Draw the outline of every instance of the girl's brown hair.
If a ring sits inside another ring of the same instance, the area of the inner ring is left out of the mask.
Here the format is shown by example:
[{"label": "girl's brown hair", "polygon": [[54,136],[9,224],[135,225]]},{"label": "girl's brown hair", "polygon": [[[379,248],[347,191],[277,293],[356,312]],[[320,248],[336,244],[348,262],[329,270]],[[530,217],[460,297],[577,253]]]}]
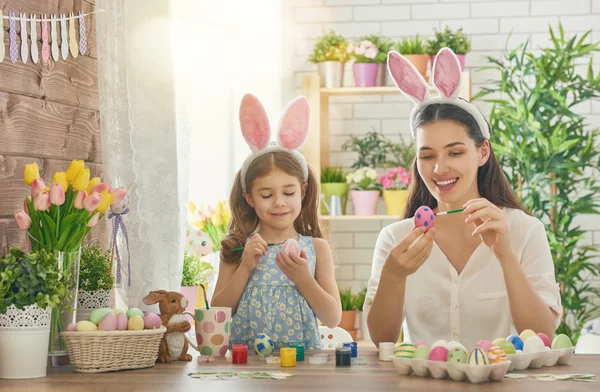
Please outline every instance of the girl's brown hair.
[{"label": "girl's brown hair", "polygon": [[[477,181],[479,194],[496,206],[522,210],[526,213],[530,214],[518,199],[505,176],[499,163],[496,158],[490,144],[490,156],[486,163],[478,168]],[[482,146],[485,140],[475,119],[468,112],[453,104],[440,103],[429,105],[416,114],[413,127],[417,129],[428,123],[445,120],[453,121],[463,125],[466,129],[468,135],[478,148]],[[409,193],[403,219],[413,217],[417,209],[421,206],[428,206],[433,209],[437,207],[437,202],[418,173],[417,157],[414,158],[411,173],[412,182],[409,187]]]},{"label": "girl's brown hair", "polygon": [[[233,251],[234,248],[243,247],[248,236],[254,232],[258,226],[259,220],[254,209],[246,201],[240,181],[240,174],[239,170],[235,178],[230,198],[231,218],[228,235],[221,242],[221,259],[227,263],[237,263],[241,260],[242,251]],[[296,158],[288,152],[282,151],[275,151],[263,155],[255,159],[248,168],[246,175],[246,188],[250,194],[255,179],[269,174],[272,170],[277,168],[290,175],[298,178],[301,185],[305,182],[302,167]],[[312,170],[309,165],[308,185],[302,203],[301,211],[294,223],[294,228],[299,234],[319,238],[323,236],[320,222],[318,217],[319,197],[319,185]]]}]

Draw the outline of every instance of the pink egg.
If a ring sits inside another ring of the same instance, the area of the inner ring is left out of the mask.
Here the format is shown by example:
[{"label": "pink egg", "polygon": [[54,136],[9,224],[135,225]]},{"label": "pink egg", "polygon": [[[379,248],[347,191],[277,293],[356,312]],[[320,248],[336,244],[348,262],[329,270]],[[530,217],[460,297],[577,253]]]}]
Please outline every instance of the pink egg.
[{"label": "pink egg", "polygon": [[148,312],[150,313],[145,314],[144,317],[144,329],[147,329],[160,328],[161,324],[161,320],[159,316],[153,313]]},{"label": "pink egg", "polygon": [[98,330],[105,331],[113,331],[116,329],[117,325],[117,318],[114,312],[110,311],[112,312],[105,313],[107,314],[103,317],[98,325]]},{"label": "pink egg", "polygon": [[489,340],[481,340],[477,343],[476,347],[478,347],[482,349],[483,351],[488,352],[491,347],[493,346],[493,342],[492,342]]},{"label": "pink egg", "polygon": [[551,347],[551,342],[549,338],[546,334],[542,333],[537,333],[537,335],[543,342],[545,347]]},{"label": "pink egg", "polygon": [[128,323],[128,319],[126,313],[120,313],[118,314],[117,315],[117,325],[116,329],[119,330],[127,330]]},{"label": "pink egg", "polygon": [[445,362],[447,358],[448,354],[448,350],[446,347],[442,346],[437,346],[432,349],[430,353],[429,360],[436,361]]},{"label": "pink egg", "polygon": [[429,229],[435,226],[434,214],[431,208],[427,206],[420,206],[416,211],[414,217],[414,223],[416,227],[425,227]]},{"label": "pink egg", "polygon": [[418,347],[423,345],[425,346],[429,346],[429,343],[426,341],[422,340],[420,341],[419,341],[415,344],[415,348],[419,348]]},{"label": "pink egg", "polygon": [[76,331],[76,323],[69,323],[66,329],[66,331]]},{"label": "pink egg", "polygon": [[300,246],[297,240],[291,238],[287,240],[286,240],[284,244],[283,243],[282,251],[285,252],[290,255],[294,255],[298,257],[300,256],[301,250]]}]

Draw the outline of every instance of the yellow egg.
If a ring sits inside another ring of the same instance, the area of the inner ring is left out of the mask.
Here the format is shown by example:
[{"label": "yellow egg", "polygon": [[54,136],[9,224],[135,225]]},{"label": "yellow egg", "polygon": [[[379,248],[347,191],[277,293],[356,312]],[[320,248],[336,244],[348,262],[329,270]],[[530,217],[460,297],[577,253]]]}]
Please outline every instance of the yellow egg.
[{"label": "yellow egg", "polygon": [[144,322],[143,318],[137,315],[133,315],[135,316],[130,317],[128,321],[128,330],[143,330],[144,328]]},{"label": "yellow egg", "polygon": [[520,335],[520,337],[524,344],[527,340],[527,339],[533,336],[536,336],[536,333],[530,329],[525,329],[527,330],[522,331]]},{"label": "yellow egg", "polygon": [[97,330],[97,326],[93,323],[89,321],[83,320],[80,321],[76,323],[76,331],[79,332],[90,332],[95,331]]},{"label": "yellow egg", "polygon": [[117,315],[121,313],[126,313],[123,310],[118,308],[114,308],[113,311],[115,314],[116,315]]}]

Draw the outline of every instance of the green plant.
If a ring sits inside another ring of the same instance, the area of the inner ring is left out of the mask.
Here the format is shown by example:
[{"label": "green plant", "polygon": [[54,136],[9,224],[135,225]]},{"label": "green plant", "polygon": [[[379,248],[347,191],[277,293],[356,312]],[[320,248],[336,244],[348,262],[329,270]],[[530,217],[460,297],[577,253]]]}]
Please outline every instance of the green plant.
[{"label": "green plant", "polygon": [[527,42],[510,51],[506,50],[502,59],[488,57],[491,66],[483,68],[499,71],[500,78],[476,97],[492,94],[501,98],[486,99],[493,104],[490,120],[492,128],[492,143],[507,177],[529,211],[545,223],[561,295],[563,310],[561,324],[557,332],[567,334],[576,343],[583,324],[593,316],[600,291],[589,281],[592,276],[600,276],[600,266],[590,261],[598,253],[596,248],[581,243],[586,232],[575,221],[580,214],[600,214],[597,196],[600,191],[596,178],[599,171],[598,129],[587,129],[585,118],[575,112],[574,108],[600,95],[600,73],[594,73],[593,61],[590,57],[586,75],[578,72],[577,65],[595,52],[600,52],[600,42],[586,44],[590,31],[580,36],[565,37],[562,25],[559,24],[559,35],[550,26],[551,46],[535,53],[529,50]]},{"label": "green plant", "polygon": [[313,53],[309,56],[308,61],[315,63],[329,61],[347,62],[349,59],[349,55],[347,52],[348,42],[344,36],[336,34],[332,29],[329,32],[318,38],[313,47]]},{"label": "green plant", "polygon": [[70,298],[71,294],[67,288],[66,279],[60,276],[57,267],[58,261],[55,253],[48,253],[44,249],[30,253],[25,253],[18,249],[12,248],[9,253],[0,259],[0,313],[5,313],[10,306],[14,304],[18,309],[35,304],[42,308],[50,307],[54,308],[59,306],[63,300]]},{"label": "green plant", "polygon": [[366,297],[367,290],[368,289],[364,288],[355,295],[354,300],[355,304],[355,308],[359,311],[363,311],[363,307]]},{"label": "green plant", "polygon": [[201,261],[199,256],[186,250],[184,253],[184,259],[181,286],[198,286],[201,284],[205,283],[208,277],[216,273],[216,270],[212,267],[210,263]]},{"label": "green plant", "polygon": [[374,60],[375,63],[381,64],[386,63],[387,59],[387,55],[389,51],[393,48],[393,42],[389,39],[379,35],[372,34],[370,35],[366,35],[360,38],[360,41],[369,41],[373,43],[377,48],[378,52]]},{"label": "green plant", "polygon": [[397,42],[396,46],[396,50],[401,54],[412,55],[423,54],[427,54],[427,46],[426,42],[423,38],[418,35],[411,37],[406,37]]},{"label": "green plant", "polygon": [[114,283],[114,278],[111,273],[111,256],[110,251],[103,252],[97,245],[92,245],[83,247],[81,253],[79,280],[79,289],[87,291],[102,290],[111,290]]},{"label": "green plant", "polygon": [[342,290],[340,288],[340,297],[342,309],[342,311],[349,311],[356,310],[356,303],[355,298],[350,288],[346,288],[348,289]]},{"label": "green plant", "polygon": [[388,141],[383,134],[373,130],[362,137],[351,135],[349,139],[342,146],[343,151],[349,151],[356,152],[358,155],[357,160],[350,166],[353,168],[371,167],[375,168],[384,166],[387,161],[387,153],[386,146],[388,145]]},{"label": "green plant", "polygon": [[440,49],[446,47],[450,48],[457,54],[467,54],[471,49],[471,41],[467,34],[464,33],[462,28],[460,28],[455,31],[451,30],[447,25],[442,32],[436,30],[434,38],[429,40],[427,43],[427,53],[431,55],[437,54]]},{"label": "green plant", "polygon": [[386,161],[387,164],[392,167],[401,166],[405,168],[410,171],[416,154],[415,146],[412,140],[408,143],[405,142],[404,138],[401,138],[399,143],[388,142],[386,149],[390,157]]},{"label": "green plant", "polygon": [[341,166],[326,166],[321,169],[321,183],[345,183],[345,177],[344,172]]}]

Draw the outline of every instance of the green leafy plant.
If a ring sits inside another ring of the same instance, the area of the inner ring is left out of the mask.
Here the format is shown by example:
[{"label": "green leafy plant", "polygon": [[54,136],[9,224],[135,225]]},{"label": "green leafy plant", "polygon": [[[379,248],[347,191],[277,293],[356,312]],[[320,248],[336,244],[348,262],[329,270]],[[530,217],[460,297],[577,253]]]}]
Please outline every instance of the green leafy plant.
[{"label": "green leafy plant", "polygon": [[387,59],[387,55],[389,51],[393,48],[394,44],[391,40],[385,37],[374,34],[366,35],[360,38],[360,41],[370,41],[375,45],[378,50],[378,52],[374,60],[375,63],[381,64],[386,63]]},{"label": "green leafy plant", "polygon": [[216,273],[216,271],[210,263],[201,261],[199,256],[186,250],[184,253],[184,259],[181,286],[198,286],[201,284],[205,283],[208,277]]},{"label": "green leafy plant", "polygon": [[313,53],[309,56],[308,61],[315,63],[329,61],[347,62],[350,57],[347,52],[348,42],[344,36],[335,33],[332,29],[322,36],[318,38],[313,47]]},{"label": "green leafy plant", "polygon": [[326,166],[321,169],[321,183],[345,183],[345,176],[342,167],[338,165],[339,166]]},{"label": "green leafy plant", "polygon": [[367,290],[368,289],[364,288],[355,295],[354,300],[355,304],[355,308],[359,311],[363,311],[363,307],[366,297]]},{"label": "green leafy plant", "polygon": [[102,290],[111,290],[114,284],[114,278],[111,273],[111,256],[110,251],[103,252],[98,246],[94,245],[82,247],[81,255],[79,279],[79,289],[87,291]]},{"label": "green leafy plant", "polygon": [[40,308],[53,307],[58,307],[65,298],[70,298],[71,294],[67,287],[64,277],[60,276],[57,267],[58,260],[54,253],[49,253],[42,249],[36,252],[25,253],[18,249],[12,248],[9,253],[0,259],[0,313],[5,313],[10,306],[14,304],[19,309],[36,303]]},{"label": "green leafy plant", "polygon": [[371,168],[383,167],[387,161],[387,151],[388,141],[383,134],[373,130],[362,137],[351,135],[349,139],[342,146],[343,151],[349,151],[356,152],[358,156],[355,162],[351,166],[352,168],[373,167]]},{"label": "green leafy plant", "polygon": [[340,297],[342,309],[342,311],[349,311],[356,310],[356,303],[354,295],[349,287],[348,289],[342,290],[340,288]]},{"label": "green leafy plant", "polygon": [[399,143],[388,142],[386,149],[388,152],[388,157],[386,161],[387,165],[392,167],[401,166],[405,168],[410,171],[416,154],[415,146],[412,140],[408,143],[402,137]]},{"label": "green leafy plant", "polygon": [[427,43],[423,38],[418,35],[411,37],[406,37],[397,42],[395,47],[397,51],[401,54],[412,55],[423,54],[427,54]]},{"label": "green leafy plant", "polygon": [[431,55],[437,54],[440,49],[446,47],[450,48],[457,54],[465,54],[471,51],[471,41],[467,34],[464,33],[462,28],[460,28],[455,31],[451,30],[447,25],[442,32],[436,30],[434,37],[427,42],[427,53]]},{"label": "green leafy plant", "polygon": [[[574,111],[575,107],[600,96],[600,73],[594,72],[592,53],[600,51],[600,42],[585,43],[591,32],[566,38],[562,26],[558,24],[558,36],[550,26],[551,46],[535,52],[529,51],[527,42],[510,51],[506,50],[501,59],[489,57],[490,66],[483,68],[499,71],[499,80],[483,90],[476,98],[493,94],[495,98],[486,100],[493,104],[490,120],[492,128],[492,143],[507,177],[529,211],[545,223],[555,267],[556,278],[559,284],[563,310],[561,324],[557,332],[567,334],[576,343],[583,324],[595,315],[600,291],[589,281],[592,276],[600,276],[600,266],[591,260],[598,253],[596,248],[582,244],[585,232],[575,221],[581,214],[600,214],[598,196],[600,188],[596,179],[599,173],[598,130],[587,127],[585,118]],[[586,74],[578,72],[577,65],[584,61],[590,56]]]}]

